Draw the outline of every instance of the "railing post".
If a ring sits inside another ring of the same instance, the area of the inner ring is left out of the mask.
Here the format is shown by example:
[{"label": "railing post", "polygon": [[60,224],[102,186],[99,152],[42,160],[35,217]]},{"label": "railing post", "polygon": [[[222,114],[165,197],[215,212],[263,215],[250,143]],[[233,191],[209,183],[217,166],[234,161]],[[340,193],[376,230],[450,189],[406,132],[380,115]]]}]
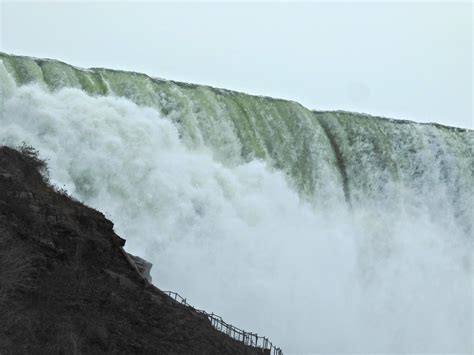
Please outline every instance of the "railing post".
[{"label": "railing post", "polygon": [[[221,317],[212,313],[210,314],[205,311],[196,309],[187,303],[187,299],[183,297],[176,292],[170,291],[162,291],[164,293],[177,302],[181,303],[193,309],[198,312],[203,314],[207,317],[214,328],[224,333],[230,337],[243,343],[248,346],[258,347],[266,350],[268,349],[270,354],[277,355],[284,355],[281,349],[276,347],[265,337],[259,337],[257,333],[246,332],[230,324],[225,323]],[[261,338],[261,344],[258,343]]]}]

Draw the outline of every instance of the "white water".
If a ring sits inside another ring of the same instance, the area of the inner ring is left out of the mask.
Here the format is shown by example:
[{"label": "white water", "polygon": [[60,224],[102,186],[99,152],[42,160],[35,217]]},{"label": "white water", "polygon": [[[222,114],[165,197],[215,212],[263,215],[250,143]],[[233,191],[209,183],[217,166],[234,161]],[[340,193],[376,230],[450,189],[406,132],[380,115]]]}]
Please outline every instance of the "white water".
[{"label": "white water", "polygon": [[42,157],[47,159],[52,182],[86,203],[104,212],[115,224],[116,232],[127,240],[126,250],[152,261],[152,275],[158,288],[178,291],[197,307],[217,313],[236,326],[268,336],[287,353],[348,352],[472,352],[472,241],[451,221],[435,221],[422,208],[390,209],[390,203],[355,208],[351,212],[345,204],[322,212],[302,202],[280,172],[270,170],[264,162],[256,161],[229,167],[214,160],[212,152],[203,147],[191,150],[182,143],[175,126],[152,109],[140,107],[126,100],[110,97],[91,97],[76,89],[66,89],[53,93],[36,86],[16,87],[4,72],[0,73],[3,106],[0,121],[0,143],[18,147],[23,141],[39,150]]}]

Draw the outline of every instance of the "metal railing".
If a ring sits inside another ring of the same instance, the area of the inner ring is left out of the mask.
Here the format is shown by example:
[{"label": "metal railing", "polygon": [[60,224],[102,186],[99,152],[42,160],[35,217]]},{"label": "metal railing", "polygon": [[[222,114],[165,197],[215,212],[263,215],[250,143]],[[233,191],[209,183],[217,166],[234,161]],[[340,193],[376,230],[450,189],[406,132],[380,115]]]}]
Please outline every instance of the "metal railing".
[{"label": "metal railing", "polygon": [[187,302],[186,298],[184,298],[176,292],[170,291],[162,291],[174,300],[191,308],[207,317],[214,328],[234,339],[243,343],[248,346],[256,347],[262,349],[262,353],[272,355],[284,355],[281,349],[273,345],[267,337],[258,336],[258,334],[245,331],[225,322],[221,317],[212,313],[210,314],[203,310],[196,309]]}]

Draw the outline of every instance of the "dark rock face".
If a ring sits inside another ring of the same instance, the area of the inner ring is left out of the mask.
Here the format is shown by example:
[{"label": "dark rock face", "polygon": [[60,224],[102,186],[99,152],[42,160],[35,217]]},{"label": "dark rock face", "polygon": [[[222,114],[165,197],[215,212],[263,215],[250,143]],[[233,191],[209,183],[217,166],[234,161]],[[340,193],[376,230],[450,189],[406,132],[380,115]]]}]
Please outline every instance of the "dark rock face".
[{"label": "dark rock face", "polygon": [[153,264],[137,256],[127,253],[127,257],[130,258],[131,261],[134,265],[140,275],[149,282],[151,283],[152,282],[152,278],[150,272]]},{"label": "dark rock face", "polygon": [[100,213],[51,188],[40,173],[44,166],[28,148],[20,152],[0,146],[0,353],[77,354],[119,353],[128,354],[261,354],[261,350],[245,346],[214,329],[206,317],[174,301],[146,281],[149,264],[133,257],[127,258],[121,247],[126,242],[114,233],[113,224]]}]

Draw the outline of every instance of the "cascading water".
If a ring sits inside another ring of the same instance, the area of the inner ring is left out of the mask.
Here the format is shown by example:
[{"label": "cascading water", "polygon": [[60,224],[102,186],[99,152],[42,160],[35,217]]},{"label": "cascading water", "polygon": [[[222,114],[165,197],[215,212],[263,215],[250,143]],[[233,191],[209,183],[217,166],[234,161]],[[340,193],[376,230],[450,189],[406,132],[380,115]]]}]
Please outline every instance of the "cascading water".
[{"label": "cascading water", "polygon": [[342,112],[311,112],[297,103],[151,78],[145,75],[100,69],[82,70],[59,62],[0,54],[1,111],[0,122],[0,144],[17,146],[24,142],[38,149],[48,163],[52,182],[113,219],[117,233],[127,239],[127,250],[153,262],[152,278],[160,288],[176,290],[186,296],[196,306],[219,314],[237,326],[267,335],[288,353],[317,352],[468,352],[472,350],[472,237],[473,131],[389,120]]}]

